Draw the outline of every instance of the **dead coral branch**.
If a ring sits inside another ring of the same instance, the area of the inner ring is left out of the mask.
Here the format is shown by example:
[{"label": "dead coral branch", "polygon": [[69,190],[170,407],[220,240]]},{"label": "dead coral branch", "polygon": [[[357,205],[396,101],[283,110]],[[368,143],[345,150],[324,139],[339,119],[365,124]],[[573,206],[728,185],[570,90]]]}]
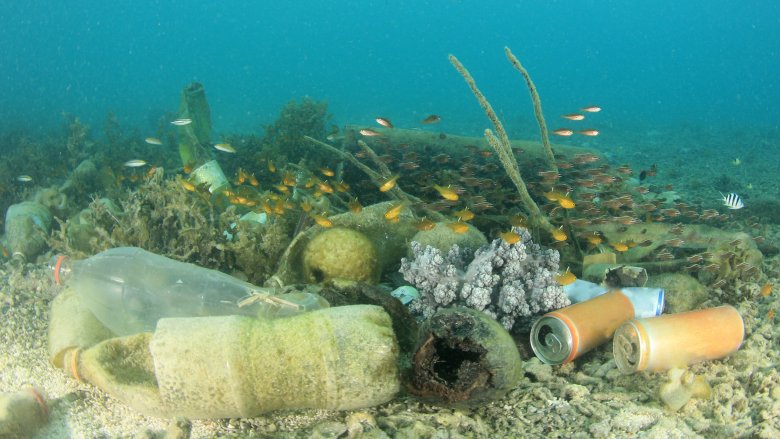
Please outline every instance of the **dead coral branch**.
[{"label": "dead coral branch", "polygon": [[508,59],[515,69],[519,71],[525,80],[533,103],[535,116],[540,129],[541,141],[548,159],[553,171],[557,171],[557,167],[555,159],[549,139],[548,131],[542,110],[540,98],[535,86],[527,71],[520,62],[514,55],[508,47],[505,47],[505,52]]},{"label": "dead coral branch", "polygon": [[468,85],[494,127],[495,135],[490,129],[486,129],[484,135],[488,142],[495,151],[505,170],[517,189],[524,206],[533,224],[551,232],[553,227],[542,213],[538,206],[532,198],[521,176],[519,166],[512,150],[511,143],[501,122],[490,104],[477,86],[473,78],[467,70],[454,55],[449,55],[449,60],[464,79]]}]

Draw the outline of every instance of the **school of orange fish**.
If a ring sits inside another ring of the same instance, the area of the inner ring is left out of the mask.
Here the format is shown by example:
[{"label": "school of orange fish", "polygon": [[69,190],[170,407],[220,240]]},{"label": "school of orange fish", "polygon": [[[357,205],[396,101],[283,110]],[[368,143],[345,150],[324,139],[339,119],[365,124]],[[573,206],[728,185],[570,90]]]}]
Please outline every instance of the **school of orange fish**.
[{"label": "school of orange fish", "polygon": [[[466,151],[425,155],[416,145],[393,143],[381,130],[365,127],[357,131],[393,173],[380,181],[370,181],[355,172],[335,172],[337,162],[311,170],[265,158],[262,163],[249,163],[235,171],[231,187],[220,194],[221,201],[266,214],[271,217],[293,212],[304,215],[322,228],[332,227],[331,215],[342,211],[361,212],[363,198],[368,202],[382,201],[381,194],[401,184],[405,191],[426,201],[423,207],[448,215],[446,226],[456,233],[466,233],[470,223],[479,222],[480,228],[510,244],[518,242],[521,237],[510,229],[529,225],[519,206],[519,197],[491,151],[470,145]],[[658,197],[645,197],[651,193],[672,190],[670,185],[626,184],[635,173],[627,164],[615,167],[601,162],[598,154],[582,153],[570,157],[556,156],[558,172],[543,170],[544,163],[535,164],[539,170],[532,176],[525,167],[522,173],[533,197],[556,227],[547,239],[550,245],[559,248],[575,240],[585,248],[582,252],[596,252],[608,249],[618,254],[639,246],[651,245],[649,241],[632,241],[608,242],[604,234],[592,230],[594,226],[611,223],[624,226],[645,222],[677,222],[670,232],[676,236],[684,235],[685,223],[722,222],[729,216],[711,208],[702,210],[683,202],[670,203]],[[679,237],[665,241],[654,255],[655,260],[688,259],[687,271],[717,270],[718,265],[707,252],[691,255],[679,251],[685,242]],[[196,186],[187,175],[192,171],[186,165],[177,179],[184,190],[210,197],[207,188]],[[586,119],[586,115],[601,112],[601,107],[592,105],[581,108],[581,112],[561,115],[567,121],[580,122]],[[601,132],[595,128],[578,129],[559,128],[552,131],[555,135],[567,137],[577,133],[584,136],[598,136]],[[395,202],[383,215],[387,221],[398,222],[401,211],[409,203]],[[657,169],[654,165],[636,175],[641,184],[656,175]],[[416,226],[420,230],[431,230],[436,223],[421,214]],[[228,143],[217,143],[212,146],[222,153],[237,154],[236,149]],[[387,117],[376,117],[375,122],[385,130],[394,129],[393,123]],[[559,282],[565,285],[577,279],[568,269],[559,275]],[[130,169],[148,165],[144,160],[136,159],[123,164]],[[431,115],[419,122],[425,125],[437,124],[442,118],[437,115]],[[353,155],[371,165],[365,151],[356,150]],[[319,209],[321,197],[330,197],[327,209]],[[151,137],[144,140],[151,145],[163,145],[161,140]],[[171,124],[186,125],[190,120],[178,119]],[[515,156],[521,156],[525,151],[513,147]],[[757,267],[740,267],[749,271],[759,272]],[[130,181],[138,181],[138,173],[131,175]],[[151,175],[155,170],[151,167],[146,174]]]}]

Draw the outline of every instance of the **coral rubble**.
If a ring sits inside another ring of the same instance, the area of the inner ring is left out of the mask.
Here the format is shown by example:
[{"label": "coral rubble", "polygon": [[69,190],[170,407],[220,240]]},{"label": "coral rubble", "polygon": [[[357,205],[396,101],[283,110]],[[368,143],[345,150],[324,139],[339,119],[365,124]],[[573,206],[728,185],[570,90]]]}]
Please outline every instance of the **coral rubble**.
[{"label": "coral rubble", "polygon": [[413,312],[428,318],[440,308],[459,305],[483,311],[497,320],[508,330],[521,327],[518,323],[526,317],[569,305],[569,300],[554,277],[559,267],[559,253],[553,249],[542,250],[540,246],[532,242],[527,229],[515,228],[516,232],[522,236],[522,240],[514,245],[498,239],[476,251],[472,260],[467,265],[459,246],[453,246],[446,255],[432,247],[425,247],[414,241],[411,245],[413,258],[403,258],[400,270],[406,280],[420,289],[421,298],[411,303],[410,307]]}]

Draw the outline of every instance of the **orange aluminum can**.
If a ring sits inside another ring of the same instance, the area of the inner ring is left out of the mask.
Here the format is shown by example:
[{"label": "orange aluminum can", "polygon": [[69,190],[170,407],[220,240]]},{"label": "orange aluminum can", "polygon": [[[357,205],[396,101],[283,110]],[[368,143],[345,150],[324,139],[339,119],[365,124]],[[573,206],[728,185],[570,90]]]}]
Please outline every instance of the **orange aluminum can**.
[{"label": "orange aluminum can", "polygon": [[619,370],[625,374],[646,370],[654,372],[686,367],[691,364],[702,361],[722,358],[738,350],[744,340],[744,323],[738,311],[733,306],[726,305],[718,307],[656,317],[636,319],[625,322],[615,333],[613,344],[614,357]]},{"label": "orange aluminum can", "polygon": [[539,359],[548,364],[565,364],[605,342],[610,338],[621,324],[634,317],[634,308],[629,298],[619,290],[614,290],[586,301],[548,313],[535,322],[531,330],[531,345],[534,352]]}]

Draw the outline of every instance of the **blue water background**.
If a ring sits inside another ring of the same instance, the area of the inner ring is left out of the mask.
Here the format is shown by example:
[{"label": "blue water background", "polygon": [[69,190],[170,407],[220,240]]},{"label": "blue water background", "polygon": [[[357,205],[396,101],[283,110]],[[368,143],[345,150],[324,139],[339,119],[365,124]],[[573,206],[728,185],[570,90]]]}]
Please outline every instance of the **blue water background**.
[{"label": "blue water background", "polygon": [[553,128],[561,124],[557,116],[591,103],[603,106],[605,111],[590,120],[603,130],[651,130],[655,127],[690,125],[710,127],[734,125],[758,129],[776,128],[780,119],[778,75],[780,71],[780,3],[773,1],[498,1],[494,0],[382,1],[80,1],[76,2],[5,1],[0,21],[0,129],[49,130],[63,125],[62,112],[72,113],[99,129],[108,111],[114,111],[123,126],[151,131],[162,113],[177,110],[180,89],[193,80],[205,84],[217,133],[262,131],[263,126],[274,121],[283,104],[305,95],[328,102],[336,123],[371,123],[378,114],[392,119],[397,126],[419,127],[418,120],[433,112],[443,117],[437,130],[478,135],[488,124],[465,84],[446,59],[452,52],[467,66],[514,135],[533,134],[532,110],[523,82],[504,57],[503,46],[510,46],[534,77]]}]

